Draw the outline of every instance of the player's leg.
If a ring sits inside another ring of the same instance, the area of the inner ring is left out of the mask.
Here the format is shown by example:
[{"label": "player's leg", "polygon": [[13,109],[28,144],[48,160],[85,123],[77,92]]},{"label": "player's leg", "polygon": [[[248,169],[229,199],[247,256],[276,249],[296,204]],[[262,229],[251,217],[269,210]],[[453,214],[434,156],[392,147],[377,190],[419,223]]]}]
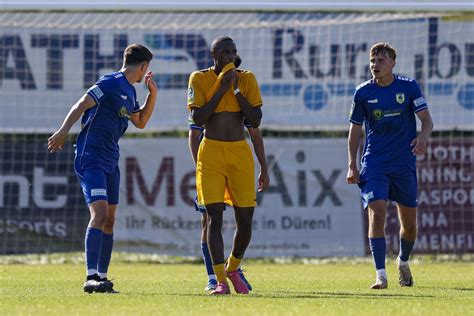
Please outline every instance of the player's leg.
[{"label": "player's leg", "polygon": [[385,236],[385,222],[387,206],[387,201],[389,193],[389,180],[386,176],[379,174],[372,174],[369,178],[368,174],[369,170],[366,169],[361,172],[361,182],[357,185],[360,187],[363,206],[368,212],[368,233],[369,245],[373,258],[376,271],[376,282],[370,287],[373,289],[386,289],[388,285],[385,267],[386,245]]},{"label": "player's leg", "polygon": [[417,235],[416,212],[416,208],[412,207],[407,207],[397,203],[398,208],[398,212],[400,223],[400,250],[399,255],[397,259],[398,270],[399,274],[399,284],[402,286],[406,286],[410,287],[414,285],[413,279],[410,268],[408,263],[409,257],[414,246]]},{"label": "player's leg", "polygon": [[387,280],[387,276],[385,268],[386,251],[385,228],[385,223],[387,207],[387,202],[384,200],[376,200],[368,204],[368,213],[369,227],[368,231],[369,243],[370,248],[373,258],[376,270],[376,282],[370,287],[373,289],[382,289],[386,288],[388,284]]},{"label": "player's leg", "polygon": [[113,291],[113,283],[107,278],[108,269],[111,259],[114,241],[113,236],[113,230],[115,221],[115,217],[117,206],[116,204],[114,205],[109,205],[109,207],[107,219],[103,227],[102,243],[98,265],[98,273],[101,281],[107,289],[108,293]]},{"label": "player's leg", "polygon": [[199,205],[205,205],[205,210],[207,214],[207,234],[206,239],[213,265],[213,269],[218,282],[217,289],[210,293],[215,295],[226,294],[230,294],[224,267],[224,247],[222,233],[225,188],[226,184],[225,165],[225,149],[220,141],[215,141],[204,138],[201,142],[198,153],[198,162],[196,170],[196,187]]},{"label": "player's leg", "polygon": [[238,269],[244,257],[247,248],[250,242],[252,234],[252,223],[254,211],[254,207],[239,207],[234,205],[234,211],[236,223],[236,228],[233,241],[233,245],[231,253],[227,261],[227,265],[226,269],[227,275],[232,282],[237,293],[248,294],[249,290],[245,277],[242,271],[239,271]]},{"label": "player's leg", "polygon": [[224,203],[213,203],[206,206],[208,220],[207,225],[207,242],[212,260],[213,264],[213,268],[218,282],[217,289],[210,293],[214,295],[230,294],[225,270],[224,249],[224,244],[222,235],[223,215]]},{"label": "player's leg", "polygon": [[407,170],[406,172],[394,174],[390,177],[391,185],[390,199],[397,202],[398,214],[400,222],[400,251],[397,260],[399,279],[399,284],[402,286],[412,286],[414,284],[408,261],[417,237],[417,214],[416,210],[417,204],[417,185],[416,172],[413,170]]},{"label": "player's leg", "polygon": [[246,280],[241,271],[237,271],[244,256],[247,248],[250,242],[252,234],[252,223],[254,211],[256,204],[256,185],[254,173],[254,163],[251,150],[247,143],[244,141],[235,144],[227,157],[230,166],[228,174],[228,191],[233,203],[236,226],[234,237],[232,250],[227,262],[227,275],[232,282],[237,293],[247,294],[250,288],[247,284]]},{"label": "player's leg", "polygon": [[89,293],[96,292],[103,292],[107,291],[100,280],[97,269],[103,240],[103,233],[102,229],[107,218],[108,208],[108,202],[105,200],[96,200],[96,201],[89,203],[89,207],[91,218],[85,236],[85,252],[87,272],[87,276],[84,285],[84,291]]},{"label": "player's leg", "polygon": [[201,223],[201,250],[206,269],[207,274],[208,278],[208,282],[205,288],[205,291],[212,291],[216,289],[217,285],[217,281],[215,273],[213,268],[212,261],[209,249],[207,242],[207,222],[208,220],[206,212],[202,212]]},{"label": "player's leg", "polygon": [[236,223],[236,228],[233,241],[233,245],[231,253],[231,257],[229,258],[228,267],[228,271],[235,271],[241,263],[233,260],[234,259],[242,259],[249,244],[251,239],[252,233],[252,223],[254,211],[254,207],[242,207],[234,206],[234,211]]},{"label": "player's leg", "polygon": [[107,277],[108,269],[112,254],[114,239],[114,233],[115,216],[119,199],[120,171],[117,166],[111,173],[106,173],[107,189],[109,205],[106,222],[103,227],[103,235],[101,251],[98,266],[98,271],[102,282],[109,288],[109,292],[113,292],[113,284]]},{"label": "player's leg", "polygon": [[201,251],[205,265],[208,278],[208,282],[204,290],[207,291],[212,291],[216,289],[217,285],[217,280],[213,269],[211,256],[209,250],[207,242],[207,223],[208,219],[205,207],[200,207],[198,204],[198,199],[196,196],[194,203],[195,210],[201,214],[201,235],[200,239],[201,245]]},{"label": "player's leg", "polygon": [[103,234],[102,230],[108,215],[108,203],[106,177],[105,172],[100,169],[82,169],[77,158],[75,164],[75,170],[83,192],[85,200],[88,205],[90,213],[90,219],[85,236],[85,251],[87,275],[84,285],[84,291],[89,293],[94,292],[106,292],[98,274],[98,264],[103,238]]}]

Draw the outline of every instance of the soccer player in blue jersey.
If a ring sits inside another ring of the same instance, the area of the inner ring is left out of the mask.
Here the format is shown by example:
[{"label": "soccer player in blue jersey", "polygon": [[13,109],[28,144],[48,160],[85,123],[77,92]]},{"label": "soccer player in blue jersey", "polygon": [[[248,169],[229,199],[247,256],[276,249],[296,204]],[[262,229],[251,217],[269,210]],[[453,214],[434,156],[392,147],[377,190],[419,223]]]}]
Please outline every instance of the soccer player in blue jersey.
[{"label": "soccer player in blue jersey", "polygon": [[[48,139],[48,151],[53,152],[61,150],[65,143],[68,132],[75,122],[82,116],[81,130],[77,138],[74,167],[83,191],[84,196],[89,208],[91,217],[85,236],[85,251],[87,271],[87,276],[83,288],[85,292],[113,292],[113,283],[107,279],[107,273],[113,246],[113,229],[119,196],[120,171],[118,167],[119,153],[118,141],[127,129],[129,120],[138,128],[143,129],[152,115],[157,95],[157,87],[154,81],[152,72],[147,72],[149,64],[154,55],[145,47],[137,44],[132,44],[125,49],[123,56],[123,65],[120,71],[103,76],[74,104],[65,118],[60,128]],[[137,101],[136,91],[133,85],[143,80],[149,92],[144,104],[141,108]]]},{"label": "soccer player in blue jersey", "polygon": [[[400,224],[400,251],[397,260],[400,286],[413,286],[413,281],[408,260],[416,239],[417,233],[416,212],[417,200],[416,156],[425,153],[427,140],[433,128],[433,123],[426,102],[418,85],[415,80],[392,74],[396,61],[396,49],[387,43],[377,43],[370,49],[370,68],[373,78],[357,87],[353,99],[350,115],[350,127],[348,139],[348,164],[347,183],[356,184],[360,187],[364,208],[368,210],[369,227],[368,232],[369,243],[376,269],[376,282],[370,288],[375,289],[384,289],[388,287],[387,275],[385,269],[386,244],[384,230],[388,200],[395,201],[397,205]],[[356,158],[360,143],[361,128],[365,124],[366,141],[359,174]],[[421,133],[416,133],[416,115],[421,122]]]}]

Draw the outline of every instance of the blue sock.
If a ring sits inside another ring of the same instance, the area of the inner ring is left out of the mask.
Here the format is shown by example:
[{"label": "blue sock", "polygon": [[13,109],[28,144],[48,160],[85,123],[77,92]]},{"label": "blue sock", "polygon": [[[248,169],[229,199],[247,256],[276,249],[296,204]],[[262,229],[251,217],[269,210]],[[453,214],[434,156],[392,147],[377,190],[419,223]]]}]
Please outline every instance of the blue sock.
[{"label": "blue sock", "polygon": [[99,259],[100,251],[102,244],[102,230],[90,227],[88,227],[86,231],[85,240],[85,251],[86,257],[87,275],[97,274],[97,268]]},{"label": "blue sock", "polygon": [[374,261],[376,269],[377,270],[381,269],[385,269],[386,244],[385,237],[381,237],[379,238],[369,238],[369,242],[370,248]]},{"label": "blue sock", "polygon": [[114,233],[110,234],[103,233],[102,236],[102,244],[98,265],[98,270],[99,274],[103,274],[102,273],[106,274],[108,270],[109,263],[110,263],[113,245],[114,240],[113,239],[113,234]]},{"label": "blue sock", "polygon": [[404,261],[408,261],[409,259],[409,257],[415,243],[415,241],[408,241],[402,238],[400,238],[400,250],[399,255],[400,259]]},{"label": "blue sock", "polygon": [[204,261],[206,266],[207,275],[213,275],[215,274],[213,268],[212,261],[208,247],[207,243],[201,242],[201,248],[203,256]]}]

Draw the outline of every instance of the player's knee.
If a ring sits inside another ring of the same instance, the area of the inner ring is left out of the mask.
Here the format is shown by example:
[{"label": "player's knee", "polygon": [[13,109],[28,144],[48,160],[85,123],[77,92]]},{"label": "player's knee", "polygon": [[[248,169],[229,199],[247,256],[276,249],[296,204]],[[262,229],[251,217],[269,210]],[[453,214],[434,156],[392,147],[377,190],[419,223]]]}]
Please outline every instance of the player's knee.
[{"label": "player's knee", "polygon": [[384,225],[385,221],[385,212],[379,211],[373,209],[369,209],[369,223],[370,225],[377,226]]},{"label": "player's knee", "polygon": [[416,223],[404,223],[402,227],[401,226],[402,231],[402,235],[406,235],[408,237],[412,237],[409,239],[412,239],[416,238],[417,232],[417,227]]},{"label": "player's knee", "polygon": [[202,217],[201,220],[201,227],[203,231],[207,230],[208,223],[208,219],[204,217]]},{"label": "player's knee", "polygon": [[209,215],[206,229],[209,230],[213,231],[218,230],[220,231],[222,227],[222,223],[223,223],[222,217],[216,216],[214,217]]},{"label": "player's knee", "polygon": [[116,218],[108,216],[106,220],[103,227],[104,227],[104,230],[109,231],[113,230],[114,225],[115,221],[115,219]]},{"label": "player's knee", "polygon": [[105,224],[107,220],[107,216],[105,213],[97,212],[93,214],[91,218],[91,224],[95,227],[103,227]]}]

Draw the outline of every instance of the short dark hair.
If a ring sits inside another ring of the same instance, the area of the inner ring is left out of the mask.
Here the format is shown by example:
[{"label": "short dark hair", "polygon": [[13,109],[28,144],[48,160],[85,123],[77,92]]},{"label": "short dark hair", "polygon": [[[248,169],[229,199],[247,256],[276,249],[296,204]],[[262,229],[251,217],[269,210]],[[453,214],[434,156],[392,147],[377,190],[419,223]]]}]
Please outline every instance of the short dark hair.
[{"label": "short dark hair", "polygon": [[153,55],[148,48],[142,45],[138,44],[130,44],[124,51],[123,56],[123,60],[125,65],[137,65],[143,62],[148,62],[148,63],[153,59]]},{"label": "short dark hair", "polygon": [[216,47],[216,46],[225,41],[232,41],[233,43],[233,39],[231,37],[227,36],[220,36],[216,38],[215,38],[212,43],[211,46],[211,50],[214,51]]},{"label": "short dark hair", "polygon": [[372,57],[381,54],[385,54],[389,57],[394,60],[396,60],[396,50],[393,46],[388,43],[384,42],[380,42],[373,45],[370,50],[370,57]]}]

